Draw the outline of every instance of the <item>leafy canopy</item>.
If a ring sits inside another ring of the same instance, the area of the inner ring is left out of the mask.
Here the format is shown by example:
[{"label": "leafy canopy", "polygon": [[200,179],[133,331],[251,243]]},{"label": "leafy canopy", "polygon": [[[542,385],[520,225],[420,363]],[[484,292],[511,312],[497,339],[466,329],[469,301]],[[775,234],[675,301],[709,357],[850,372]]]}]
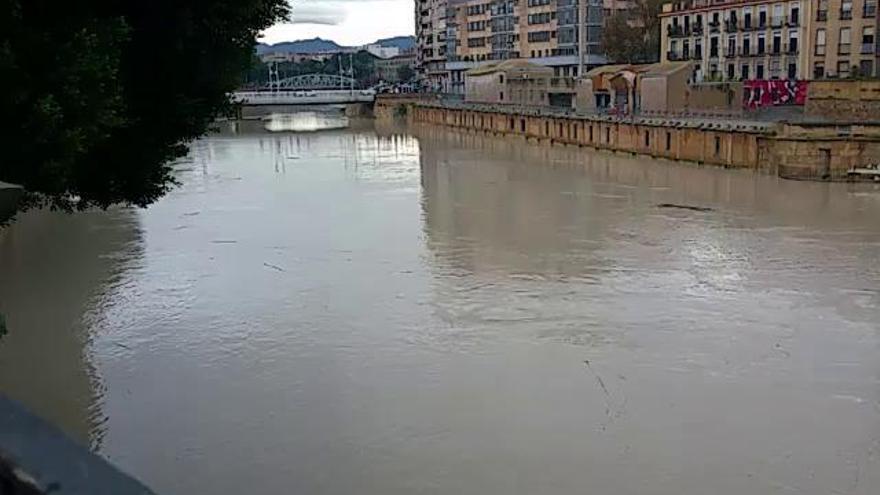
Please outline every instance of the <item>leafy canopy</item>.
[{"label": "leafy canopy", "polygon": [[659,15],[662,10],[662,5],[668,0],[636,0],[630,4],[630,9],[617,11],[609,17],[602,34],[602,43],[609,61],[613,63],[649,63],[658,61],[660,53],[660,24]]},{"label": "leafy canopy", "polygon": [[29,205],[44,204],[65,209],[107,206],[118,203],[144,206],[162,196],[173,183],[170,161],[185,154],[185,143],[202,135],[214,117],[231,109],[227,96],[250,66],[257,33],[289,14],[286,0],[83,0],[64,2],[53,0],[0,0],[0,113],[8,124],[0,137],[0,180],[23,185],[29,193]]}]

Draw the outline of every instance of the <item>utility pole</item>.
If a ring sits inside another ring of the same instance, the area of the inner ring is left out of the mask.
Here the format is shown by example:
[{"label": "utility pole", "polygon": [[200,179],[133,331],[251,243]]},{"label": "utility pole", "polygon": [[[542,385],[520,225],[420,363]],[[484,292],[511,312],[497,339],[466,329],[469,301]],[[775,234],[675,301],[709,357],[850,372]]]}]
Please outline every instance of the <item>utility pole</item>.
[{"label": "utility pole", "polygon": [[576,0],[578,3],[578,31],[578,76],[583,78],[586,72],[585,68],[586,48],[586,34],[587,0]]},{"label": "utility pole", "polygon": [[354,85],[354,81],[355,77],[353,65],[353,55],[354,54],[350,53],[350,94],[353,95]]},{"label": "utility pole", "polygon": [[269,86],[271,91],[276,92],[280,87],[280,80],[276,62],[274,60],[268,64],[269,80]]}]

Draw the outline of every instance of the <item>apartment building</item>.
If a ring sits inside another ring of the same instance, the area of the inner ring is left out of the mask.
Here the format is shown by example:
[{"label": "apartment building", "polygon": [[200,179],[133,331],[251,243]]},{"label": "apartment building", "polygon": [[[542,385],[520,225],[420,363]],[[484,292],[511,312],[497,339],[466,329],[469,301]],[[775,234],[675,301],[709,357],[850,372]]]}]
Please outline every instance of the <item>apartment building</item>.
[{"label": "apartment building", "polygon": [[447,0],[415,0],[416,48],[416,65],[426,85],[435,89],[445,86],[447,77],[445,66],[447,47]]},{"label": "apartment building", "polygon": [[697,62],[693,80],[727,81],[757,79],[819,79],[829,77],[848,77],[855,74],[876,75],[877,40],[876,35],[877,21],[876,0],[791,0],[783,1],[761,0],[687,0],[664,4],[661,16],[661,61],[693,60]]},{"label": "apartment building", "polygon": [[696,64],[694,80],[803,79],[808,75],[808,54],[804,47],[808,32],[810,0],[772,1],[686,0],[688,1],[664,4],[661,16],[661,61],[694,60]]},{"label": "apartment building", "polygon": [[834,78],[844,78],[852,76],[878,76],[878,67],[877,58],[879,54],[877,36],[878,19],[877,8],[877,0],[814,0],[815,4],[808,53],[811,71],[810,75],[813,79]]},{"label": "apartment building", "polygon": [[[552,67],[556,76],[575,76],[579,68],[579,50],[578,1],[584,1],[584,65],[591,67],[605,62],[600,45],[604,12],[615,12],[628,8],[630,2],[622,0],[416,0],[417,42],[420,54],[418,69],[429,86],[448,92],[462,92],[464,81],[464,72],[485,62],[515,59],[527,59],[536,64]],[[441,23],[436,17],[441,5],[446,13]]]}]

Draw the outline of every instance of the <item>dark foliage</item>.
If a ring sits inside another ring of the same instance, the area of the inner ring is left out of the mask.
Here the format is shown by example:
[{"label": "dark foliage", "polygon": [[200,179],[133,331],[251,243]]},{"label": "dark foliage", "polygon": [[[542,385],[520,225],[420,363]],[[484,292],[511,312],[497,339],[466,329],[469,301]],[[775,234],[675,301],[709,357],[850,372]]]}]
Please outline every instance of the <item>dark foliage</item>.
[{"label": "dark foliage", "polygon": [[4,155],[0,163],[0,180],[20,184],[29,191],[29,205],[40,203],[63,209],[103,207],[118,203],[144,206],[162,196],[173,183],[169,161],[184,155],[187,142],[203,134],[214,117],[231,109],[227,94],[236,87],[250,65],[257,32],[287,15],[286,0],[85,0],[62,2],[55,0],[0,0],[0,113],[8,124],[0,139]]},{"label": "dark foliage", "polygon": [[630,8],[612,14],[607,20],[602,39],[603,46],[610,63],[651,63],[659,61],[660,39],[660,28],[659,15],[666,0],[636,0],[630,3]]}]

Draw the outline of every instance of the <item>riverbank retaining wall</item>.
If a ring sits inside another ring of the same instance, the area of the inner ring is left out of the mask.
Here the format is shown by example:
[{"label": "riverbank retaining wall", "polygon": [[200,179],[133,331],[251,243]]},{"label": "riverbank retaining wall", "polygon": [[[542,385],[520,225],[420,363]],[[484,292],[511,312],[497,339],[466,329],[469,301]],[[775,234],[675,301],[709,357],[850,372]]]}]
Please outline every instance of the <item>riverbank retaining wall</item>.
[{"label": "riverbank retaining wall", "polygon": [[377,118],[394,118],[405,114],[409,121],[457,127],[470,131],[521,137],[531,141],[591,147],[596,149],[647,155],[655,157],[728,167],[754,169],[791,178],[843,180],[851,168],[868,166],[880,159],[880,126],[870,124],[845,126],[824,123],[800,124],[775,123],[717,119],[633,118],[623,119],[605,116],[563,115],[543,115],[525,110],[518,113],[514,109],[469,107],[460,105],[450,106],[424,99],[404,101],[387,99],[378,100],[374,112]]}]

